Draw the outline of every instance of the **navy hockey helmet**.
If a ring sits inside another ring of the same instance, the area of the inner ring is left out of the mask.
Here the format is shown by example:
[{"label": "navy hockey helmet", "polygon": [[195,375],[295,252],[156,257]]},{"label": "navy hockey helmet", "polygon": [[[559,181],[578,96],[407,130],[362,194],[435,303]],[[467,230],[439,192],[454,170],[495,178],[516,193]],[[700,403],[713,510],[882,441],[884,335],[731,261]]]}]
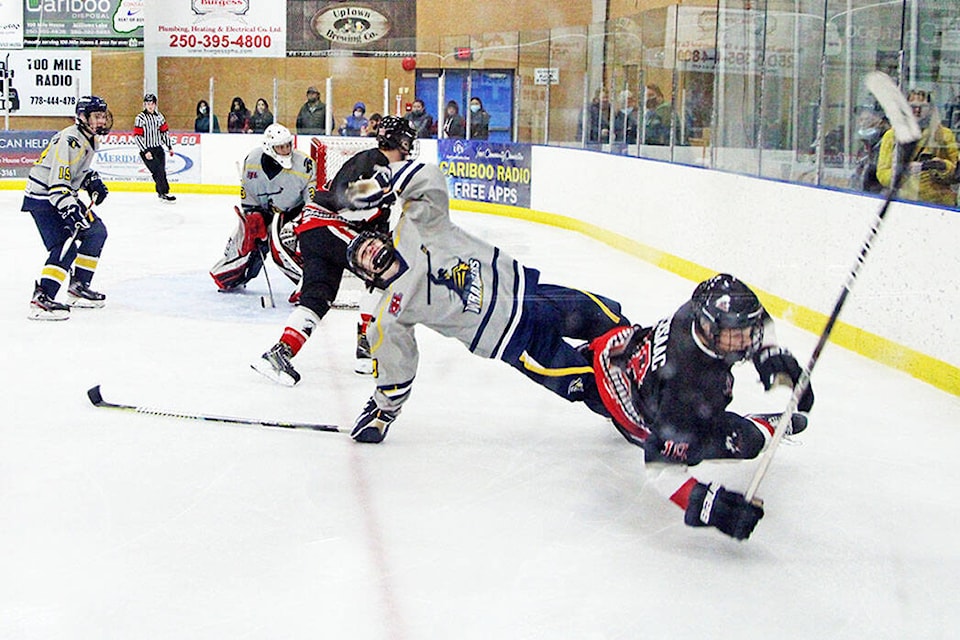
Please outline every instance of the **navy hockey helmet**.
[{"label": "navy hockey helmet", "polygon": [[[391,266],[397,257],[392,237],[386,233],[375,231],[363,231],[352,239],[347,248],[348,268],[363,281],[369,287],[374,288],[385,289],[386,285],[381,278],[382,274]],[[365,244],[370,240],[379,241],[381,245],[372,258],[371,263],[373,269],[369,270],[362,265],[362,250]]]},{"label": "navy hockey helmet", "polygon": [[755,293],[741,281],[729,274],[719,274],[700,283],[693,292],[694,326],[697,335],[712,354],[731,362],[737,362],[750,358],[758,349],[762,341],[764,328],[764,310]]},{"label": "navy hockey helmet", "polygon": [[76,120],[77,124],[90,129],[89,124],[89,114],[101,112],[107,114],[107,126],[98,126],[94,132],[98,135],[106,135],[109,131],[112,124],[112,119],[106,101],[102,98],[98,96],[83,96],[78,99],[76,106]]},{"label": "navy hockey helmet", "polygon": [[377,133],[377,140],[379,148],[385,150],[400,149],[408,156],[414,155],[414,142],[416,138],[416,131],[407,119],[388,115],[381,119]]}]

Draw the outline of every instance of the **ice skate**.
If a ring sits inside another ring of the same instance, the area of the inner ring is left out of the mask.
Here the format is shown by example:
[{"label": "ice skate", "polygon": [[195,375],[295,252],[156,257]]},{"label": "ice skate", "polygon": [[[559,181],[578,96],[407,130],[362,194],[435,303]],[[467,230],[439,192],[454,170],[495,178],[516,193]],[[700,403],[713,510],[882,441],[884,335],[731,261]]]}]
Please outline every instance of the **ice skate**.
[{"label": "ice skate", "polygon": [[34,320],[64,320],[69,319],[70,307],[66,305],[59,303],[45,294],[38,283],[36,283],[34,293],[30,305],[30,311],[27,318]]},{"label": "ice skate", "polygon": [[358,322],[357,331],[357,344],[356,351],[355,372],[362,375],[372,375],[373,371],[373,363],[370,351],[369,343],[364,330],[364,325]]},{"label": "ice skate", "polygon": [[[808,422],[808,418],[806,414],[796,412],[791,415],[791,422],[786,431],[785,436],[796,435],[802,432],[807,428]],[[766,421],[775,429],[778,425],[782,416],[782,413],[765,413],[761,414],[749,414],[745,417],[750,418],[754,418]]]},{"label": "ice skate", "polygon": [[277,343],[259,359],[250,365],[254,370],[271,380],[285,386],[295,386],[300,380],[300,374],[295,370],[290,361],[293,355],[290,347],[283,343]]},{"label": "ice skate", "polygon": [[158,194],[158,198],[159,198],[161,202],[169,204],[175,203],[176,199],[177,198],[169,193],[165,193],[163,194]]},{"label": "ice skate", "polygon": [[69,286],[67,300],[70,307],[81,308],[101,308],[105,306],[106,295],[90,289],[88,285],[82,282],[74,280]]}]

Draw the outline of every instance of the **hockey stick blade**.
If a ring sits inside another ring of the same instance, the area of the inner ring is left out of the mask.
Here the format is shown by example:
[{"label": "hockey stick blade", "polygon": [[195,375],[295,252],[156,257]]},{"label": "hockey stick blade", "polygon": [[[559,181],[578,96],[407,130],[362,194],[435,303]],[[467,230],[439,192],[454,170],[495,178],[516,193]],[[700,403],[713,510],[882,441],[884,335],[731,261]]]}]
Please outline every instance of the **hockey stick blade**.
[{"label": "hockey stick blade", "polygon": [[157,416],[234,424],[293,429],[332,432],[341,432],[337,425],[307,423],[285,422],[212,415],[204,414],[192,414],[167,411],[133,405],[108,402],[103,399],[100,385],[96,385],[87,391],[88,398],[95,407],[116,409]]},{"label": "hockey stick blade", "polygon": [[888,74],[878,71],[868,73],[865,79],[865,84],[882,108],[893,129],[896,141],[900,144],[907,144],[917,141],[921,135],[921,130],[914,116],[910,106],[900,89]]}]

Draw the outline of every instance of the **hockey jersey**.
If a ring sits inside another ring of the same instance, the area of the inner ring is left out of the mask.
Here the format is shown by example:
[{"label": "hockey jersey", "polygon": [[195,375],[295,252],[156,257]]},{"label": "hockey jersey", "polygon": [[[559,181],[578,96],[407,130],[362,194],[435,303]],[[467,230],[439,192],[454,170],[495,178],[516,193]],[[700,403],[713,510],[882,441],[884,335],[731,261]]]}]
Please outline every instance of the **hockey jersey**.
[{"label": "hockey jersey", "polygon": [[309,156],[298,150],[292,150],[292,167],[286,170],[260,148],[256,148],[247,155],[244,161],[241,179],[241,203],[245,212],[255,210],[268,213],[274,208],[283,212],[298,209],[311,200],[314,194],[316,175],[314,162]]},{"label": "hockey jersey", "polygon": [[80,204],[77,198],[77,192],[92,172],[91,167],[97,148],[97,140],[96,136],[82,132],[78,125],[72,125],[55,134],[30,171],[26,182],[25,197],[40,200],[48,200],[56,209],[62,209],[73,204]]},{"label": "hockey jersey", "polygon": [[536,290],[540,272],[524,266],[504,252],[458,227],[450,219],[446,179],[437,165],[408,161],[391,164],[393,186],[404,207],[393,236],[402,264],[401,272],[389,282],[375,314],[376,322],[368,334],[375,363],[377,390],[374,397],[379,407],[394,410],[406,400],[417,370],[419,353],[414,329],[417,324],[422,324],[445,336],[455,338],[477,356],[500,359],[508,349],[522,317],[525,290]]}]

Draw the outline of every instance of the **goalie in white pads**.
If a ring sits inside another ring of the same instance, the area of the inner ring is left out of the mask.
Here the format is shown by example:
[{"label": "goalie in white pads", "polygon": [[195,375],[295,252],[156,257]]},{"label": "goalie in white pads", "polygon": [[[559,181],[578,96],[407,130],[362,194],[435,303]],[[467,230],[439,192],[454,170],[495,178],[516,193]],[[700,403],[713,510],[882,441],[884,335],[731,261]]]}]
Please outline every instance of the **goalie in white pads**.
[{"label": "goalie in white pads", "polygon": [[[591,342],[598,390],[619,431],[630,442],[644,448],[646,472],[658,491],[685,511],[685,523],[691,526],[712,526],[737,539],[747,539],[764,512],[760,505],[747,503],[743,495],[719,485],[699,482],[687,469],[705,460],[755,458],[769,443],[780,414],[750,414],[743,416],[726,410],[733,397],[732,365],[751,359],[767,391],[778,381],[795,386],[802,372],[791,353],[777,345],[772,320],[755,295],[745,284],[729,274],[720,274],[699,284],[688,302],[652,327],[619,327]],[[807,415],[795,413],[787,433],[799,433],[807,426]],[[809,412],[815,399],[809,386],[799,402],[798,411]]]},{"label": "goalie in white pads", "polygon": [[[347,243],[364,230],[389,229],[390,206],[395,198],[389,189],[388,159],[384,152],[401,144],[409,145],[412,140],[401,139],[397,127],[382,124],[378,132],[378,148],[361,151],[349,159],[336,174],[326,190],[317,191],[312,202],[306,206],[295,228],[302,258],[303,273],[300,296],[297,305],[288,318],[279,340],[250,366],[273,381],[288,386],[296,385],[302,378],[291,361],[300,351],[336,299],[347,264]],[[361,300],[361,319],[357,330],[356,373],[367,374],[373,372],[365,330],[370,320],[368,300]]]},{"label": "goalie in white pads", "polygon": [[295,284],[299,284],[302,274],[302,263],[293,229],[305,204],[311,201],[315,191],[316,171],[313,160],[306,154],[293,148],[293,136],[285,126],[274,122],[264,132],[260,147],[251,151],[244,160],[241,178],[241,206],[235,210],[239,218],[237,228],[227,242],[223,256],[211,269],[210,274],[221,292],[235,291],[257,276],[263,266],[263,261],[267,253],[284,274]]}]

